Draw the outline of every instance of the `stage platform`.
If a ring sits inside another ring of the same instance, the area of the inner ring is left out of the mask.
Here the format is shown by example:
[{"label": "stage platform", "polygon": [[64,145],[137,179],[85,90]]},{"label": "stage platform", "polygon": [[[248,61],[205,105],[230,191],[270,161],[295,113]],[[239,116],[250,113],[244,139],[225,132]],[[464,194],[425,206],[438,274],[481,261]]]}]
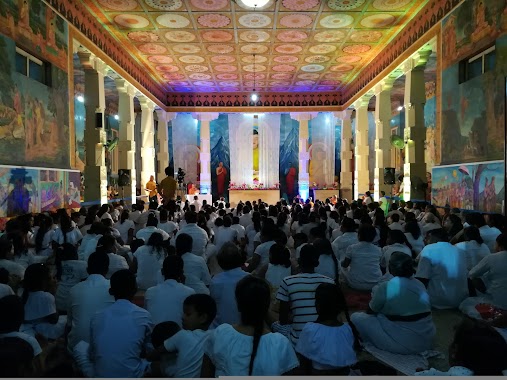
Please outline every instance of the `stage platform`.
[{"label": "stage platform", "polygon": [[339,194],[339,190],[337,189],[333,189],[329,190],[313,190],[313,194],[314,194],[313,198],[314,202],[315,200],[319,200],[323,202],[328,198],[330,198],[334,195],[338,196]]},{"label": "stage platform", "polygon": [[275,204],[280,200],[280,190],[229,190],[229,200],[231,207],[235,207],[241,200],[244,204],[247,201],[256,201],[260,199],[270,205]]}]

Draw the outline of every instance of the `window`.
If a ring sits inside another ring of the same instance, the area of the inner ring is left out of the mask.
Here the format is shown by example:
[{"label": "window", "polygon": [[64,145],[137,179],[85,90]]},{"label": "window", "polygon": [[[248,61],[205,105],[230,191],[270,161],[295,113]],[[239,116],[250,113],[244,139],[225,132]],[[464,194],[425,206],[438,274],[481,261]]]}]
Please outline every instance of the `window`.
[{"label": "window", "polygon": [[495,46],[493,46],[472,57],[461,62],[460,65],[460,83],[465,82],[481,75],[487,72],[494,70],[495,66],[496,58],[496,51]]},{"label": "window", "polygon": [[21,74],[26,76],[48,86],[50,85],[50,65],[37,58],[18,47],[16,47],[16,56],[15,60],[16,66],[16,71]]}]

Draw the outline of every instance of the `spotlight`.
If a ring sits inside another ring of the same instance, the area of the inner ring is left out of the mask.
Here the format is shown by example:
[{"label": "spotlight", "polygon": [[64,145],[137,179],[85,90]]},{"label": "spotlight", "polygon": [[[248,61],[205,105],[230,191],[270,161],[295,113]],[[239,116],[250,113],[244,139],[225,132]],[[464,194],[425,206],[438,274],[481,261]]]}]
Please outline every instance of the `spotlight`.
[{"label": "spotlight", "polygon": [[403,106],[399,106],[397,109],[399,111],[401,111],[405,108]]},{"label": "spotlight", "polygon": [[254,92],[251,96],[251,100],[254,102],[256,102],[258,99],[258,95],[255,93]]},{"label": "spotlight", "polygon": [[114,115],[114,119],[117,120],[119,120],[119,115]]},{"label": "spotlight", "polygon": [[76,97],[77,101],[81,102],[82,104],[84,101],[84,97],[81,95],[80,95]]}]

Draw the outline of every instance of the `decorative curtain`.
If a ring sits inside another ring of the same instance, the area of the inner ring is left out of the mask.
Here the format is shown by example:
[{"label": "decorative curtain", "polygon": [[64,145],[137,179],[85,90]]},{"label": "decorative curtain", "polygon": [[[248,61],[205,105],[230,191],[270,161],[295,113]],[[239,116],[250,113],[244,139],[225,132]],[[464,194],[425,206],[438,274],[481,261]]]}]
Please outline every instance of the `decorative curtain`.
[{"label": "decorative curtain", "polygon": [[277,113],[275,114],[260,114],[258,118],[259,146],[259,182],[268,188],[279,182],[279,161],[280,139],[280,125],[281,115]]},{"label": "decorative curtain", "polygon": [[191,182],[195,184],[199,181],[199,156],[200,150],[197,144],[198,138],[198,121],[191,116],[193,115],[186,113],[178,113],[176,117],[172,122],[172,135],[173,141],[174,165],[175,175],[177,174],[178,168],[182,168],[186,172],[185,183]]},{"label": "decorative curtain", "polygon": [[238,186],[244,184],[253,185],[253,131],[254,119],[253,115],[243,114],[228,114],[229,132],[230,156],[230,181]]},{"label": "decorative curtain", "polygon": [[335,131],[336,119],[333,113],[319,113],[318,116],[310,121],[311,127],[311,145],[309,149],[310,159],[310,187],[314,182],[320,187],[334,183],[335,147]]}]

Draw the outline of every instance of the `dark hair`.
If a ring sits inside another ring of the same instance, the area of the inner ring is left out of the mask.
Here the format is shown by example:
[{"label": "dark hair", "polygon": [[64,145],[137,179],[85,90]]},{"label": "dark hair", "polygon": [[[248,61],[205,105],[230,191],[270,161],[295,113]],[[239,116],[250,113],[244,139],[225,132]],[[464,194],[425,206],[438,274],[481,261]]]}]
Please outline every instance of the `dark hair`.
[{"label": "dark hair", "polygon": [[137,288],[136,277],[130,270],[126,269],[116,271],[111,277],[110,282],[110,293],[117,299],[132,299],[137,292]]},{"label": "dark hair", "polygon": [[181,256],[182,255],[188,252],[192,251],[193,242],[193,238],[189,235],[184,233],[182,233],[177,236],[175,245],[177,254]]},{"label": "dark hair", "polygon": [[293,237],[294,241],[302,241],[303,243],[307,243],[308,241],[308,236],[305,234],[301,232],[300,233],[296,233]]},{"label": "dark hair", "polygon": [[506,369],[507,343],[503,337],[494,329],[485,323],[481,321],[466,318],[456,327],[454,338],[450,348],[455,350],[455,365],[461,365],[473,371],[475,376],[502,376],[502,371]]},{"label": "dark hair", "polygon": [[78,260],[77,247],[68,243],[64,244],[55,249],[55,259],[56,273],[56,277],[60,282],[61,278],[63,269],[62,268],[62,262],[69,260]]},{"label": "dark hair", "polygon": [[22,301],[18,296],[14,295],[8,295],[0,298],[0,310],[3,310],[0,314],[0,334],[3,334],[11,332],[17,332],[21,326],[24,320],[24,305]]},{"label": "dark hair", "polygon": [[254,329],[252,354],[251,354],[249,366],[249,375],[252,375],[254,363],[258,348],[262,335],[265,323],[265,320],[271,304],[271,292],[268,283],[263,279],[252,276],[246,276],[237,283],[235,294],[238,310],[241,316],[241,320],[242,324],[253,327]]},{"label": "dark hair", "polygon": [[400,221],[400,215],[396,213],[393,213],[390,217],[392,221],[392,222],[396,222],[396,223]]},{"label": "dark hair", "polygon": [[390,229],[388,233],[388,239],[391,243],[392,244],[404,244],[408,246],[408,243],[405,235],[402,231],[398,230],[392,230]]},{"label": "dark hair", "polygon": [[333,261],[335,272],[335,282],[338,282],[339,274],[339,268],[338,261],[333,251],[331,242],[328,240],[324,238],[319,238],[313,242],[313,244],[316,250],[319,255],[326,255],[331,257]]},{"label": "dark hair", "polygon": [[167,209],[163,208],[161,208],[160,213],[160,220],[167,221],[168,219],[168,213]]},{"label": "dark hair", "polygon": [[232,223],[232,219],[228,216],[225,216],[223,219],[223,226],[226,227],[231,227]]},{"label": "dark hair", "polygon": [[341,223],[341,231],[344,232],[355,232],[357,227],[355,222],[353,219],[346,217],[344,217]]},{"label": "dark hair", "polygon": [[435,229],[428,231],[427,235],[429,235],[432,240],[436,240],[438,242],[448,242],[448,236],[446,232],[441,228],[437,229]]},{"label": "dark hair", "polygon": [[158,220],[155,214],[150,212],[149,216],[148,214],[148,219],[146,225],[146,226],[150,226],[157,227],[158,225]]},{"label": "dark hair", "polygon": [[129,219],[129,214],[130,214],[129,210],[126,209],[122,211],[121,216],[120,222],[122,225],[125,221]]},{"label": "dark hair", "polygon": [[186,222],[190,224],[191,223],[197,223],[197,213],[192,211],[187,211],[184,216]]},{"label": "dark hair", "polygon": [[299,263],[300,268],[306,268],[313,269],[319,265],[319,255],[315,247],[311,244],[307,244],[302,247],[300,252]]},{"label": "dark hair", "polygon": [[371,225],[364,224],[359,227],[358,234],[358,240],[361,242],[367,242],[372,243],[374,240],[376,236],[377,232],[375,228]]},{"label": "dark hair", "polygon": [[230,242],[226,242],[220,249],[217,255],[217,261],[219,266],[225,271],[230,270],[241,267],[244,263],[243,257],[238,247],[234,243]]},{"label": "dark hair", "polygon": [[115,247],[116,241],[114,237],[110,235],[104,235],[98,240],[97,245],[97,247],[96,252],[99,252],[107,254],[113,252]]},{"label": "dark hair", "polygon": [[350,319],[350,317],[346,300],[340,288],[337,284],[325,283],[321,283],[317,288],[315,292],[315,306],[317,310],[318,316],[317,322],[329,319],[332,320],[337,320],[339,315],[343,312],[350,327],[351,327],[354,337],[354,350],[360,350],[360,343],[359,334],[355,326]]},{"label": "dark hair", "polygon": [[417,240],[421,235],[421,230],[417,221],[414,220],[406,222],[405,226],[405,232],[411,234],[413,238]]},{"label": "dark hair", "polygon": [[252,220],[254,228],[256,232],[260,232],[261,230],[261,215],[259,211],[254,211],[252,215]]},{"label": "dark hair", "polygon": [[89,275],[95,274],[99,274],[104,276],[108,273],[109,267],[109,256],[106,254],[98,252],[93,252],[88,258],[87,271]]},{"label": "dark hair", "polygon": [[287,268],[291,267],[290,255],[290,251],[284,245],[276,243],[271,246],[269,252],[269,262],[273,265],[281,265]]},{"label": "dark hair", "polygon": [[1,238],[0,236],[0,259],[5,259],[12,249],[12,243],[6,236],[2,236]]},{"label": "dark hair", "polygon": [[309,234],[310,235],[318,239],[319,238],[325,238],[325,228],[323,228],[320,226],[316,227],[314,227],[310,229]]},{"label": "dark hair", "polygon": [[25,271],[23,283],[23,289],[22,300],[25,305],[26,303],[30,292],[41,291],[46,291],[48,284],[48,280],[50,275],[49,266],[39,263],[29,265]]},{"label": "dark hair", "polygon": [[162,234],[158,232],[153,232],[155,233],[152,233],[148,240],[146,244],[147,246],[151,247],[151,253],[156,252],[157,256],[158,260],[159,259],[166,253],[165,250],[165,242],[164,242]]},{"label": "dark hair", "polygon": [[168,255],[164,260],[162,268],[162,273],[165,279],[173,279],[181,282],[184,278],[184,264],[183,260],[181,256],[175,255]]},{"label": "dark hair", "polygon": [[217,308],[215,300],[209,295],[205,294],[192,294],[185,299],[183,303],[184,306],[192,306],[198,314],[202,315],[206,314],[207,318],[206,323],[208,326],[212,323],[216,316],[217,312]]},{"label": "dark hair", "polygon": [[8,270],[2,267],[0,269],[0,284],[5,284],[6,286],[9,282],[9,275],[10,275]]},{"label": "dark hair", "polygon": [[503,248],[503,249],[507,249],[507,233],[502,233],[496,238],[496,242],[498,245],[499,246]]},{"label": "dark hair", "polygon": [[403,252],[392,252],[388,265],[390,273],[394,276],[410,278],[414,273],[414,263],[412,257]]},{"label": "dark hair", "polygon": [[464,237],[465,241],[475,241],[480,245],[484,243],[484,241],[480,234],[480,232],[478,228],[474,226],[470,226],[464,229]]},{"label": "dark hair", "polygon": [[151,336],[151,342],[155,349],[162,346],[166,340],[172,337],[182,329],[176,322],[172,321],[165,321],[167,322],[162,322],[156,325],[153,329]]},{"label": "dark hair", "polygon": [[42,213],[40,219],[39,224],[39,228],[36,235],[35,240],[35,249],[36,253],[39,253],[42,249],[42,245],[45,234],[49,231],[52,225],[52,219],[43,214]]}]

